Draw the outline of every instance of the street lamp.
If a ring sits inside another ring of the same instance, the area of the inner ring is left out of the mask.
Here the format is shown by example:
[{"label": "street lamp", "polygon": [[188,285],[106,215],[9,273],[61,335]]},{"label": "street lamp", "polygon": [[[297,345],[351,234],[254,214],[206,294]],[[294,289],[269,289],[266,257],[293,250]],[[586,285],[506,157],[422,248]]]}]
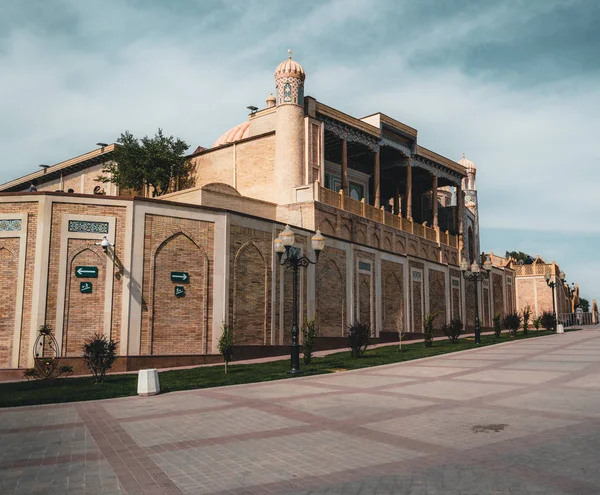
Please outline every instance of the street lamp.
[{"label": "street lamp", "polygon": [[[556,332],[557,318],[556,310],[555,295],[555,287],[557,286],[557,282],[555,280],[551,280],[551,275],[547,272],[545,275],[545,279],[548,286],[551,288],[552,294],[553,323],[554,329]],[[559,277],[562,282],[564,282],[566,276],[564,272],[560,272]]]},{"label": "street lamp", "polygon": [[470,280],[474,282],[475,323],[475,343],[480,345],[481,339],[481,333],[479,317],[478,296],[478,282],[489,277],[489,274],[492,269],[492,263],[489,255],[483,265],[484,272],[481,267],[475,260],[470,267],[467,260],[463,258],[460,264],[460,268],[466,281]]},{"label": "street lamp", "polygon": [[325,247],[325,239],[318,230],[311,240],[312,247],[315,252],[316,260],[312,261],[307,256],[302,256],[300,248],[294,247],[295,239],[295,234],[287,224],[285,228],[274,241],[274,250],[278,256],[278,264],[286,267],[292,270],[293,276],[293,313],[291,355],[291,368],[288,373],[293,374],[300,374],[299,345],[298,339],[299,335],[298,320],[298,272],[300,267],[307,267],[311,264],[317,264],[321,252]]}]

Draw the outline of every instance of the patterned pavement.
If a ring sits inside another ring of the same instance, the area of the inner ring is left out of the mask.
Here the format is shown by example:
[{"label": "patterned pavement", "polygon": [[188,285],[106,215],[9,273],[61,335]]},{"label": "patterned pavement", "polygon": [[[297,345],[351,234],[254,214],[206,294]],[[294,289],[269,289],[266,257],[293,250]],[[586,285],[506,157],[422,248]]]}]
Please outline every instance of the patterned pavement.
[{"label": "patterned pavement", "polygon": [[600,330],[594,329],[503,344],[449,355],[355,371],[273,382],[166,394],[147,398],[139,397],[0,410],[0,494],[293,494],[297,495],[472,494],[600,494]]}]

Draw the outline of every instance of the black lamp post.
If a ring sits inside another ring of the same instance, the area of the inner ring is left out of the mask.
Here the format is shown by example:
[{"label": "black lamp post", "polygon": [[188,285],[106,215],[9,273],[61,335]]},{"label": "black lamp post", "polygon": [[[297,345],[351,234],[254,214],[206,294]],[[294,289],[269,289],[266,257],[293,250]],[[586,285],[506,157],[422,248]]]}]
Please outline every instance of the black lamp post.
[{"label": "black lamp post", "polygon": [[481,267],[475,260],[470,267],[468,263],[464,257],[460,264],[460,268],[463,274],[464,279],[474,281],[474,302],[475,306],[474,311],[475,320],[474,324],[475,328],[475,343],[480,345],[481,339],[481,333],[479,317],[478,292],[478,285],[479,281],[488,278],[493,264],[488,256],[483,266],[484,270],[482,271]]},{"label": "black lamp post", "polygon": [[278,264],[286,267],[292,270],[293,276],[293,321],[292,325],[291,364],[290,374],[297,374],[301,373],[300,367],[299,350],[298,305],[298,272],[300,267],[307,267],[311,264],[317,264],[320,253],[325,248],[325,240],[318,229],[311,241],[312,247],[316,255],[316,260],[312,261],[307,257],[301,255],[300,248],[294,247],[295,239],[295,234],[287,224],[285,228],[274,242],[274,249],[278,256]]},{"label": "black lamp post", "polygon": [[[556,332],[557,324],[557,315],[556,311],[555,292],[555,288],[558,284],[555,280],[551,280],[551,276],[549,272],[545,274],[545,279],[552,292],[552,299],[553,319],[553,323],[554,329]],[[560,272],[559,276],[560,280],[564,282],[566,276],[564,272]]]}]

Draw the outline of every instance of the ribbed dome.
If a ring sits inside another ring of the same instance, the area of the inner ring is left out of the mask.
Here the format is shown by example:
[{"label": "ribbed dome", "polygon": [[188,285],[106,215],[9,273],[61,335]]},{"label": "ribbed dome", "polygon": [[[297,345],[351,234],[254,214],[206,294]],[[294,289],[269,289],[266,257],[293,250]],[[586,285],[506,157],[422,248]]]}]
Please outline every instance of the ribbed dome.
[{"label": "ribbed dome", "polygon": [[249,122],[245,121],[229,130],[220,136],[215,142],[212,147],[217,147],[226,144],[235,142],[245,138],[249,137]]},{"label": "ribbed dome", "polygon": [[465,153],[463,153],[461,159],[457,162],[461,165],[467,169],[467,172],[472,171],[476,171],[477,169],[474,163],[470,160],[466,158]]},{"label": "ribbed dome", "polygon": [[306,75],[301,65],[292,59],[292,55],[291,50],[288,50],[288,59],[280,63],[277,67],[274,74],[275,78],[287,76],[291,76],[300,78],[301,80],[305,80]]}]

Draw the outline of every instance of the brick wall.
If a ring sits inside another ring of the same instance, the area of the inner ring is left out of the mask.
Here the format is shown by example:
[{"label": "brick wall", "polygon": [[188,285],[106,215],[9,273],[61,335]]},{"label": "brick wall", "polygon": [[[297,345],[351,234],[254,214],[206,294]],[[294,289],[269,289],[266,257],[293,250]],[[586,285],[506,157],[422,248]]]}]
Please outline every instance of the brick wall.
[{"label": "brick wall", "polygon": [[233,146],[227,146],[193,158],[192,162],[195,167],[196,175],[196,180],[195,185],[196,187],[215,182],[224,183],[233,186],[233,180],[234,176],[233,169]]},{"label": "brick wall", "polygon": [[358,302],[357,307],[360,312],[356,315],[356,319],[364,323],[372,324],[371,306],[372,307],[371,301],[372,297],[371,282],[371,276],[360,272],[358,283]]},{"label": "brick wall", "polygon": [[[212,333],[213,264],[214,240],[214,224],[210,222],[155,215],[146,215],[145,226],[144,261],[144,272],[142,294],[141,354],[169,355],[167,354],[193,354],[217,352],[211,345]],[[170,275],[172,271],[189,273],[189,283],[171,282]],[[177,284],[185,287],[186,296],[178,299],[174,293]]]},{"label": "brick wall", "polygon": [[236,145],[237,188],[243,195],[267,201],[274,201],[273,192],[276,187],[274,171],[275,145],[275,135],[271,134],[264,137],[251,140]]},{"label": "brick wall", "polygon": [[382,295],[382,308],[383,332],[398,332],[396,324],[398,319],[405,323],[404,312],[404,290],[403,265],[396,263],[390,261],[382,260],[381,265]]},{"label": "brick wall", "polygon": [[262,345],[271,343],[271,282],[272,272],[271,268],[272,236],[271,232],[265,232],[232,224],[230,232],[230,271],[231,275],[229,309],[234,330],[234,341],[236,345]]},{"label": "brick wall", "polygon": [[340,337],[345,334],[346,326],[346,315],[347,311],[346,304],[346,251],[328,247],[321,255],[316,268],[316,315],[319,326],[320,336],[331,337]]},{"label": "brick wall", "polygon": [[[96,334],[102,334],[104,330],[104,311],[107,256],[95,245],[90,246],[90,241],[78,239],[70,239],[68,243],[68,271],[64,313],[63,330],[62,355],[69,357],[81,356],[83,343]],[[98,279],[77,278],[75,272],[75,266],[98,266]],[[92,283],[92,293],[81,293],[79,284],[84,281]]]},{"label": "brick wall", "polygon": [[446,297],[445,274],[438,270],[429,270],[429,303],[430,313],[437,314],[435,321],[436,328],[440,327],[447,321],[448,315],[446,304]]},{"label": "brick wall", "polygon": [[474,327],[474,308],[475,304],[474,285],[473,281],[465,281],[465,297],[466,311],[465,326]]},{"label": "brick wall", "polygon": [[482,287],[482,309],[483,309],[481,317],[481,327],[490,327],[491,325],[490,315],[489,302],[490,301],[489,296],[490,292],[489,291],[489,287]]},{"label": "brick wall", "polygon": [[0,368],[7,368],[12,367],[12,350],[14,333],[15,317],[15,309],[17,294],[17,285],[15,282],[18,277],[18,267],[20,242],[18,238],[0,238],[0,292],[2,296],[0,299]]}]

